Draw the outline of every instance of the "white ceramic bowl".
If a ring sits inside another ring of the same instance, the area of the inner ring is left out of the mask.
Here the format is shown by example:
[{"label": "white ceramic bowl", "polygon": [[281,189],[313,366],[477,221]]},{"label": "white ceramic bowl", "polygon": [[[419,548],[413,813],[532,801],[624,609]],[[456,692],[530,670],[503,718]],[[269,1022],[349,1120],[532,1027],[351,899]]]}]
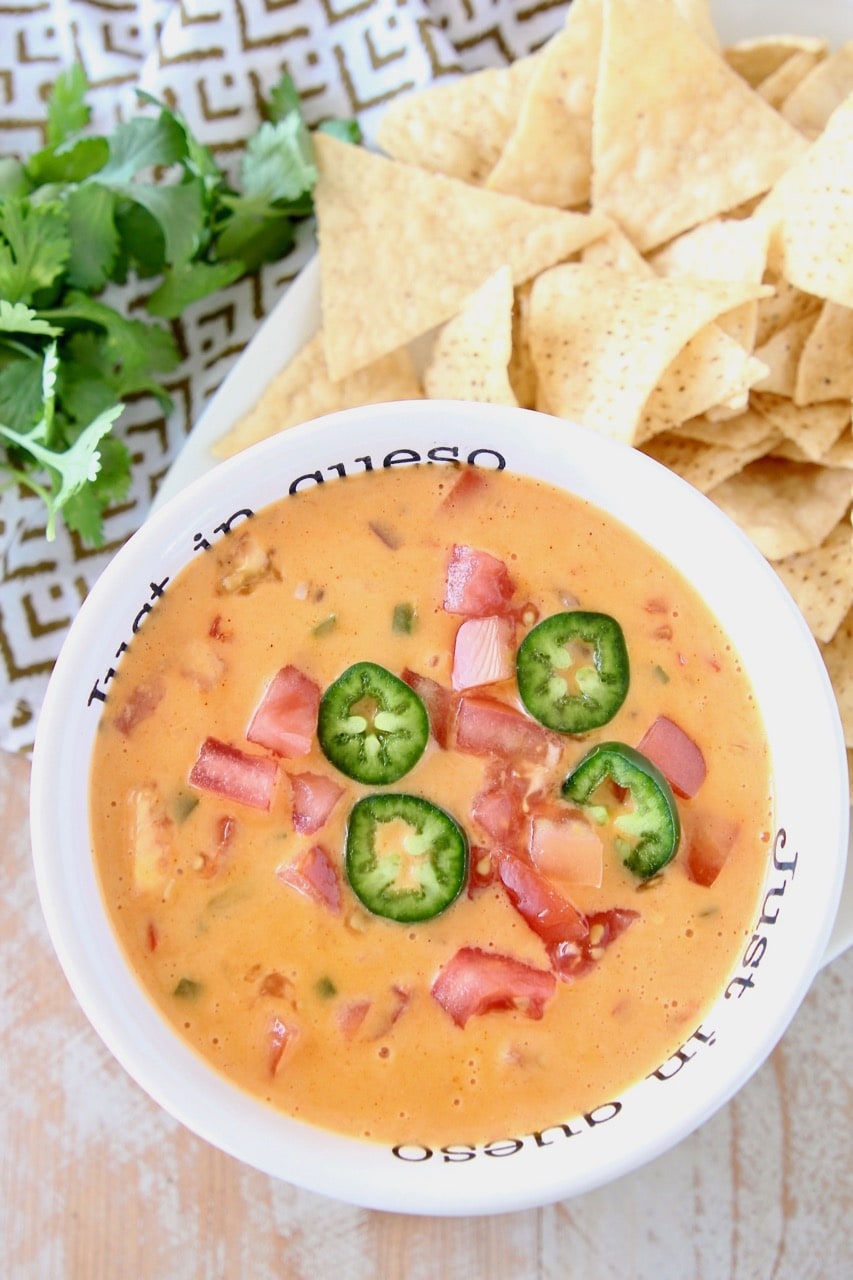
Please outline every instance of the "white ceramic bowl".
[{"label": "white ceramic bowl", "polygon": [[[674,1145],[717,1110],[756,1070],[780,1039],[819,967],[838,906],[847,852],[849,812],[846,761],[836,702],[816,646],[795,606],[771,569],[735,526],[692,488],[638,452],[581,428],[524,410],[420,401],[348,411],[287,432],[206,473],[159,509],[110,564],[83,605],[56,665],[38,726],[32,777],[32,837],[37,880],[49,931],[68,980],[95,1029],[133,1078],[167,1111],[218,1148],[289,1182],[363,1206],[414,1213],[466,1215],[526,1208],[583,1192],[625,1173]],[[87,798],[89,758],[102,704],[92,692],[103,683],[155,584],[174,577],[192,556],[196,534],[208,536],[240,508],[258,509],[286,494],[293,479],[312,471],[330,479],[368,454],[377,468],[397,449],[424,459],[438,445],[442,454],[493,466],[499,456],[513,470],[559,484],[618,517],[659,550],[697,586],[728,632],[754,686],[770,740],[777,795],[777,835],[754,933],[726,991],[682,1050],[648,1078],[587,1117],[556,1117],[544,1140],[513,1133],[492,1147],[394,1150],[303,1126],[232,1087],[178,1040],[129,972],[106,916],[91,857]]]}]

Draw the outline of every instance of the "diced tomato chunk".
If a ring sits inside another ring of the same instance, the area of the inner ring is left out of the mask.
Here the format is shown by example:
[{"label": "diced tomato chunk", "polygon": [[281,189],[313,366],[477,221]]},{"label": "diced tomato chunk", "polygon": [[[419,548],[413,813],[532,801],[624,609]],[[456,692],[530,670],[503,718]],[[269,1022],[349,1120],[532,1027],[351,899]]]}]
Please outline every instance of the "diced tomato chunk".
[{"label": "diced tomato chunk", "polygon": [[280,1016],[275,1016],[270,1023],[267,1033],[267,1062],[270,1075],[276,1075],[284,1060],[288,1050],[292,1048],[299,1034],[298,1028],[291,1024],[287,1024]]},{"label": "diced tomato chunk", "polygon": [[508,704],[486,695],[460,696],[456,725],[456,747],[463,752],[480,755],[492,755],[511,761],[539,762],[545,760],[552,747],[557,745],[553,736],[541,726]]},{"label": "diced tomato chunk", "polygon": [[132,690],[117,714],[115,720],[115,728],[125,737],[130,737],[138,724],[149,717],[157,708],[165,693],[165,686],[158,682],[150,684],[142,684]]},{"label": "diced tomato chunk", "polygon": [[357,998],[347,1001],[341,1008],[337,1016],[338,1027],[345,1039],[351,1040],[357,1037],[361,1040],[374,1041],[389,1035],[408,1006],[411,998],[411,992],[406,988],[393,983],[388,990],[375,999],[367,998]]},{"label": "diced tomato chunk", "polygon": [[638,750],[649,758],[661,771],[679,797],[690,798],[695,795],[706,777],[706,764],[700,748],[676,723],[664,716],[659,716],[647,731],[638,745]]},{"label": "diced tomato chunk", "polygon": [[473,897],[477,891],[486,888],[495,882],[497,875],[495,864],[491,851],[487,848],[477,845],[472,845],[470,851],[468,883],[468,896]]},{"label": "diced tomato chunk", "polygon": [[589,931],[588,919],[571,901],[562,894],[534,866],[512,853],[501,850],[497,856],[498,874],[512,903],[533,931],[537,933],[548,946],[564,943],[581,944],[586,941]]},{"label": "diced tomato chunk", "polygon": [[503,562],[490,554],[463,544],[453,544],[447,568],[444,601],[445,612],[475,617],[507,613],[515,587]]},{"label": "diced tomato chunk", "polygon": [[444,499],[441,505],[444,510],[452,512],[464,507],[472,498],[480,496],[487,483],[484,473],[475,467],[469,465],[462,470],[458,478]]},{"label": "diced tomato chunk", "polygon": [[360,998],[346,1001],[337,1013],[337,1026],[344,1039],[350,1042],[357,1036],[372,1006],[372,1001],[368,998]]},{"label": "diced tomato chunk", "polygon": [[239,803],[263,810],[270,810],[278,771],[277,763],[268,757],[251,755],[209,736],[200,747],[198,756],[189,773],[189,783],[199,789],[208,791]]},{"label": "diced tomato chunk", "polygon": [[468,618],[460,626],[455,636],[452,676],[452,685],[456,691],[510,679],[514,675],[515,625],[513,619],[496,615],[486,617]]},{"label": "diced tomato chunk", "polygon": [[334,779],[329,776],[306,771],[289,775],[293,798],[292,807],[292,820],[295,830],[302,834],[313,834],[325,824],[343,792],[343,787]]},{"label": "diced tomato chunk", "polygon": [[472,817],[495,844],[507,848],[525,851],[528,842],[529,822],[523,807],[528,788],[528,781],[510,766],[501,763],[497,768],[491,767],[488,772],[486,784],[474,797],[472,808]]},{"label": "diced tomato chunk", "polygon": [[297,758],[305,755],[310,751],[316,729],[321,690],[317,684],[294,666],[289,665],[280,669],[267,688],[253,716],[246,734],[248,740],[269,749],[286,758]]},{"label": "diced tomato chunk", "polygon": [[451,730],[456,707],[456,700],[452,692],[435,680],[407,668],[402,673],[402,678],[421,698],[427,709],[432,734],[439,746],[446,750],[449,746]]},{"label": "diced tomato chunk", "polygon": [[606,948],[622,934],[639,917],[639,913],[629,909],[612,908],[601,912],[592,913],[588,918],[589,930],[586,940],[582,944],[566,943],[549,948],[549,956],[555,973],[563,982],[573,982],[589,973],[600,962]]},{"label": "diced tomato chunk", "polygon": [[542,1018],[545,1005],[554,994],[556,983],[553,973],[527,964],[509,956],[489,952],[473,947],[462,947],[440,971],[431,988],[431,994],[458,1026],[464,1027],[470,1017],[494,1010],[517,1009],[534,1019]]},{"label": "diced tomato chunk", "polygon": [[334,914],[341,914],[341,892],[338,874],[332,858],[322,845],[318,844],[304,851],[291,863],[283,864],[276,869],[276,875],[279,880],[328,909]]},{"label": "diced tomato chunk", "polygon": [[684,820],[684,863],[688,876],[697,884],[707,887],[713,884],[729,857],[740,833],[740,824],[727,816],[714,813],[691,813]]},{"label": "diced tomato chunk", "polygon": [[575,884],[600,888],[603,875],[603,840],[585,817],[570,813],[563,817],[533,816],[530,833],[530,855],[534,866],[546,876]]}]

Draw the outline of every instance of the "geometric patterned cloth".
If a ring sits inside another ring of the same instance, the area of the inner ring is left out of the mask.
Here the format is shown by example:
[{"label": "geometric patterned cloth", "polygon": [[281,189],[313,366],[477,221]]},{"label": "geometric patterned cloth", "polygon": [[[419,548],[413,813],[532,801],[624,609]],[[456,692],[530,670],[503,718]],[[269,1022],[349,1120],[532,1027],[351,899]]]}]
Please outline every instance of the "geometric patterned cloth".
[{"label": "geometric patterned cloth", "polygon": [[[368,145],[382,108],[399,94],[469,70],[503,65],[536,49],[563,24],[568,6],[548,0],[229,0],[18,0],[0,13],[0,155],[24,156],[43,145],[43,99],[59,72],[79,60],[88,75],[93,129],[106,133],[135,112],[136,89],[144,89],[177,109],[227,172],[258,123],[257,107],[286,69],[295,81],[309,125],[331,115],[359,119]],[[93,552],[59,525],[54,542],[44,538],[44,510],[39,500],[14,488],[0,494],[0,749],[29,752],[49,675],[75,611],[113,554],[144,520],[154,495],[192,426],[239,354],[313,252],[313,228],[307,222],[296,248],[287,258],[189,308],[172,326],[183,361],[166,384],[175,405],[167,420],[151,397],[130,403],[117,426],[133,456],[133,485],[126,499],[106,514],[104,546]],[[130,284],[106,292],[105,300],[133,315],[140,303],[141,286]]]}]

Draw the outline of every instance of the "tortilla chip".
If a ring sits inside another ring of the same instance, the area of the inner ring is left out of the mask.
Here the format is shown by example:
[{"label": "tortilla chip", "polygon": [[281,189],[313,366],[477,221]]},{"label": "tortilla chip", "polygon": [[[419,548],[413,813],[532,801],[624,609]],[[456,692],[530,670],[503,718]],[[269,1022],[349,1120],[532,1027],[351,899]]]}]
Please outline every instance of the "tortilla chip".
[{"label": "tortilla chip", "polygon": [[605,234],[584,247],[578,256],[581,263],[588,265],[615,269],[619,271],[651,277],[655,274],[654,269],[635,247],[632,242],[614,222]]},{"label": "tortilla chip", "polygon": [[[761,220],[748,217],[742,219],[714,218],[682,234],[650,258],[656,272],[665,276],[680,275],[711,279],[744,280],[757,283],[762,281],[765,273],[769,230]],[[758,317],[758,301],[751,301],[717,320],[721,328],[751,352],[755,343]]]},{"label": "tortilla chip", "polygon": [[821,645],[821,650],[838,702],[843,727],[845,742],[848,748],[853,747],[853,611],[843,621],[828,644]]},{"label": "tortilla chip", "polygon": [[847,471],[830,469],[816,464],[790,462],[776,458],[761,458],[710,491],[708,496],[745,532],[768,559],[775,560],[815,548],[821,544],[847,512],[853,493],[853,478]]},{"label": "tortilla chip", "polygon": [[295,425],[341,409],[388,401],[421,399],[423,394],[408,353],[404,348],[385,356],[374,364],[338,382],[330,381],[325,361],[322,332],[318,332],[276,376],[263,392],[252,410],[212,446],[212,453],[219,458],[229,457],[257,442]]},{"label": "tortilla chip", "polygon": [[477,288],[506,263],[516,285],[571,255],[607,227],[598,216],[550,209],[390,160],[320,133],[314,143],[319,175],[314,194],[317,215],[325,350],[330,376],[340,379],[450,319]]},{"label": "tortilla chip", "polygon": [[753,395],[752,406],[774,429],[799,446],[806,458],[815,462],[823,462],[826,454],[849,426],[851,421],[851,404],[847,401],[834,401],[808,406],[798,406],[786,397],[761,392]]},{"label": "tortilla chip", "polygon": [[802,612],[811,632],[820,641],[829,642],[853,605],[853,531],[849,520],[841,520],[820,547],[773,562],[774,567]]},{"label": "tortilla chip", "polygon": [[533,282],[527,282],[515,290],[512,323],[512,347],[508,369],[510,384],[518,404],[525,408],[534,408],[537,400],[537,381],[529,341],[530,296]]},{"label": "tortilla chip", "polygon": [[713,420],[704,414],[686,421],[678,428],[678,433],[692,439],[717,446],[723,446],[733,450],[748,450],[757,444],[782,439],[781,433],[770,424],[765,417],[750,406],[745,411],[724,421]]},{"label": "tortilla chip", "polygon": [[661,0],[611,0],[606,7],[599,78],[594,107],[593,140],[593,206],[612,214],[641,250],[649,250],[689,228],[768,190],[806,146],[800,135],[765,102]]},{"label": "tortilla chip", "polygon": [[488,279],[467,301],[462,310],[444,325],[437,335],[423,375],[424,389],[428,398],[491,402],[497,404],[518,405],[507,374],[512,344],[513,287],[509,267],[505,266]]},{"label": "tortilla chip", "polygon": [[763,346],[775,333],[809,314],[816,319],[821,307],[821,300],[803,292],[787,282],[768,272],[765,276],[765,282],[773,288],[772,294],[759,300],[757,306],[757,323],[755,341],[757,347]]},{"label": "tortilla chip", "polygon": [[672,427],[722,405],[744,409],[748,401],[750,387],[766,375],[766,367],[749,355],[739,343],[729,336],[716,324],[709,324],[698,332],[685,346],[666,370],[646,402],[638,428],[635,443],[641,443],[661,431]]},{"label": "tortilla chip", "polygon": [[400,97],[386,109],[377,127],[376,138],[378,145],[392,158],[471,183],[482,182],[496,163],[515,124],[525,88],[536,67],[535,58],[524,58],[504,68],[489,68]]},{"label": "tortilla chip", "polygon": [[490,189],[549,205],[568,207],[587,203],[590,193],[592,111],[601,40],[602,13],[601,0],[573,0],[563,29],[547,44],[538,56],[538,65],[528,85],[514,130],[485,185]]},{"label": "tortilla chip", "polygon": [[723,313],[760,292],[761,286],[746,283],[647,278],[582,264],[563,264],[541,274],[532,284],[530,342],[539,385],[538,407],[591,426],[630,444],[635,440],[644,405],[669,366],[696,333]]},{"label": "tortilla chip", "polygon": [[853,91],[853,39],[833,52],[810,72],[791,93],[780,108],[782,115],[796,128],[808,138],[813,140],[822,132],[834,111]]},{"label": "tortilla chip", "polygon": [[737,474],[749,463],[765,454],[774,438],[766,434],[750,446],[742,448],[731,448],[690,438],[678,432],[667,432],[658,436],[642,447],[642,451],[676,473],[701,492],[707,494],[726,479]]},{"label": "tortilla chip", "polygon": [[767,77],[756,87],[756,91],[774,108],[779,109],[782,105],[808,75],[820,63],[825,53],[825,45],[818,51],[802,49],[795,52],[776,70]]},{"label": "tortilla chip", "polygon": [[725,59],[732,68],[755,89],[772,76],[789,60],[799,52],[812,51],[818,56],[826,56],[828,45],[824,39],[782,34],[743,39],[724,50]]},{"label": "tortilla chip", "polygon": [[801,354],[796,376],[794,395],[795,402],[801,405],[836,399],[853,398],[853,309],[828,301],[824,305],[820,314],[810,332]]},{"label": "tortilla chip", "polygon": [[755,356],[767,367],[767,373],[756,385],[757,389],[789,397],[793,396],[802,353],[817,318],[809,314],[792,322],[772,335],[765,343],[755,349]]},{"label": "tortilla chip", "polygon": [[853,93],[832,115],[823,132],[777,182],[757,215],[767,219],[771,229],[769,262],[777,272],[802,291],[852,307],[853,303],[853,185],[850,180],[850,168],[853,151],[853,97]]}]

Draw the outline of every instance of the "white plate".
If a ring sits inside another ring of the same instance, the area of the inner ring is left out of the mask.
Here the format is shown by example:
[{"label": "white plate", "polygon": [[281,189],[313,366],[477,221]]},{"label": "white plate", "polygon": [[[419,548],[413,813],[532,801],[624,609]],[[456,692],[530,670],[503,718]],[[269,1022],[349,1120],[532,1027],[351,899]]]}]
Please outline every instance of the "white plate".
[{"label": "white plate", "polygon": [[[252,407],[261,391],[318,329],[320,322],[320,284],[319,261],[315,254],[284,295],[234,365],[191,432],[159,490],[153,507],[158,508],[188,483],[218,465],[210,447]],[[825,36],[834,47],[853,39],[853,0],[811,0],[807,5],[800,0],[712,0],[711,9],[717,30],[724,44],[769,33],[784,33]],[[836,924],[825,958],[827,962],[842,952],[853,940],[853,840],[851,835],[847,881]]]}]

